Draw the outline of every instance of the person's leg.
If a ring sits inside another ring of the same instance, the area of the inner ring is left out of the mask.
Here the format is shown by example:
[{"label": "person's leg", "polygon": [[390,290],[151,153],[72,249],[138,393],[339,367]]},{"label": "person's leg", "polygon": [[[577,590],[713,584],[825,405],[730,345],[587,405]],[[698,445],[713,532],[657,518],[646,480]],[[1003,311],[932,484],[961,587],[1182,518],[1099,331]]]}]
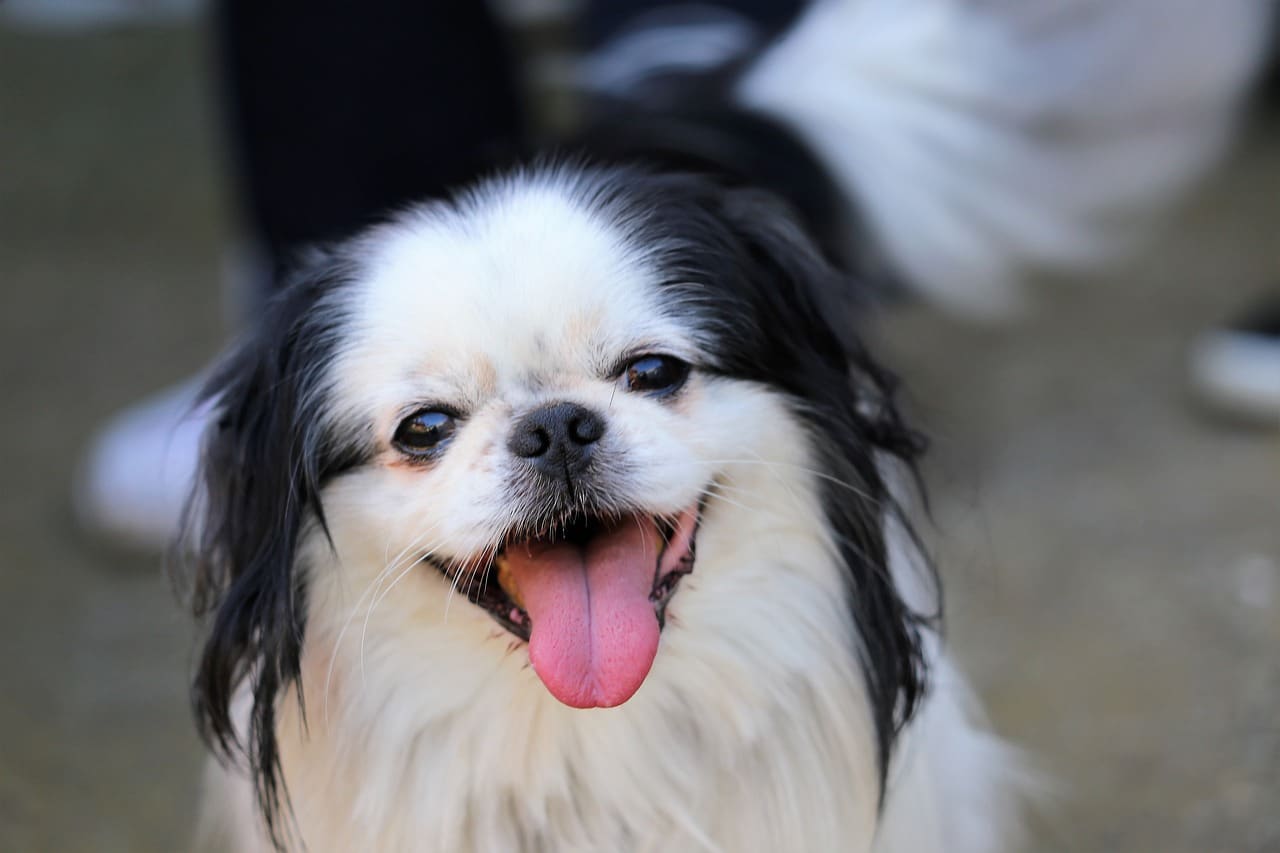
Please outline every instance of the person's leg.
[{"label": "person's leg", "polygon": [[[240,272],[253,282],[230,282],[247,308],[264,298],[293,252],[311,243],[343,236],[400,204],[443,193],[504,157],[521,142],[523,120],[513,67],[502,33],[484,3],[411,0],[224,0],[217,9],[216,24],[228,137],[251,254],[265,254],[268,268],[259,275]],[[98,532],[148,548],[164,544],[176,531],[193,476],[208,409],[191,410],[200,382],[195,378],[126,409],[96,435],[74,487],[73,501],[82,523]]]},{"label": "person's leg", "polygon": [[249,228],[275,260],[284,261],[300,246],[346,235],[397,205],[443,193],[505,156],[520,143],[524,123],[512,63],[503,35],[485,3],[429,2],[410,0],[223,0],[216,19],[231,151]]}]

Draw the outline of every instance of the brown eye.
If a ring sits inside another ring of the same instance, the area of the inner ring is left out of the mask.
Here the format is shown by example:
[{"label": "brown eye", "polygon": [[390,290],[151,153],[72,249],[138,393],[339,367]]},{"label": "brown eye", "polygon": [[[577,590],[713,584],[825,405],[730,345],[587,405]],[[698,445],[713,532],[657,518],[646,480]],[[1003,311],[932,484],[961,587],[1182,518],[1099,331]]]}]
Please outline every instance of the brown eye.
[{"label": "brown eye", "polygon": [[414,456],[428,456],[440,450],[456,432],[457,426],[456,418],[449,413],[436,410],[423,410],[412,415],[401,422],[392,441],[398,449],[407,454]]},{"label": "brown eye", "polygon": [[674,357],[659,355],[644,355],[633,360],[624,368],[623,379],[626,390],[662,396],[673,393],[683,385],[690,373],[690,365]]}]

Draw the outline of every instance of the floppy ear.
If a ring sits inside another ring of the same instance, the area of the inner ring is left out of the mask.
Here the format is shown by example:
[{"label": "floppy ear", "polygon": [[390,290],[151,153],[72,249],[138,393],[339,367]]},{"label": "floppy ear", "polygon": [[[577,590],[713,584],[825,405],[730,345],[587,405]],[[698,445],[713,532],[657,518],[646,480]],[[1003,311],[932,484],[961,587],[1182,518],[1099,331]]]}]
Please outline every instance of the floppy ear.
[{"label": "floppy ear", "polygon": [[[862,641],[862,659],[879,738],[881,772],[886,772],[895,735],[911,716],[926,690],[927,666],[920,629],[934,617],[915,611],[905,598],[891,570],[885,528],[894,521],[919,545],[886,477],[886,463],[895,459],[912,472],[925,441],[904,420],[895,401],[896,378],[872,359],[857,337],[857,326],[864,307],[854,282],[831,266],[784,204],[759,191],[728,189],[721,196],[721,215],[737,236],[745,260],[734,277],[742,297],[755,303],[741,333],[757,337],[742,353],[747,358],[729,369],[786,390],[796,402],[795,411],[814,435],[824,506],[846,572],[850,607]],[[921,579],[936,586],[936,577]]]},{"label": "floppy ear", "polygon": [[786,203],[770,193],[752,189],[728,189],[722,196],[722,213],[740,237],[755,267],[747,276],[756,282],[757,298],[771,301],[769,315],[777,326],[768,333],[787,342],[805,338],[825,362],[840,365],[848,377],[831,387],[847,397],[851,391],[856,416],[867,439],[879,449],[909,460],[921,455],[926,445],[921,435],[906,426],[895,401],[899,380],[869,355],[857,331],[874,308],[872,292],[853,276],[833,266]]},{"label": "floppy ear", "polygon": [[[207,617],[207,634],[193,686],[193,701],[202,737],[225,759],[240,751],[247,757],[272,838],[278,841],[277,813],[284,794],[276,742],[275,709],[280,692],[298,683],[305,621],[306,577],[298,562],[299,543],[308,525],[326,525],[319,493],[326,480],[357,461],[354,449],[333,441],[326,431],[326,376],[344,320],[343,293],[349,270],[332,256],[316,254],[305,269],[269,305],[252,335],[219,366],[203,392],[214,413],[205,438],[197,485],[188,506],[184,548],[192,565],[192,604],[198,616]],[[250,719],[232,719],[231,703],[243,689],[252,696]]]},{"label": "floppy ear", "polygon": [[800,309],[794,316],[809,326],[819,325],[834,333],[831,340],[823,339],[817,342],[824,346],[838,346],[842,349],[855,339],[854,325],[860,311],[867,306],[854,282],[834,267],[821,252],[793,209],[780,198],[766,191],[748,188],[732,188],[724,191],[721,200],[723,216],[743,242],[752,259],[768,277],[778,298],[789,300],[793,309]]}]

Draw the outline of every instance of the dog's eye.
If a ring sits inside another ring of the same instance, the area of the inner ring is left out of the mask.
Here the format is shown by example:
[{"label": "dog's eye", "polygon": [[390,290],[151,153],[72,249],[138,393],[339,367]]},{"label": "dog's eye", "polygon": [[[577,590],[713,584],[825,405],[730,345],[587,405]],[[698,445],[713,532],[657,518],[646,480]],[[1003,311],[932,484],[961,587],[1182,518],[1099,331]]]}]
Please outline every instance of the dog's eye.
[{"label": "dog's eye", "polygon": [[626,366],[622,377],[626,390],[663,395],[673,393],[684,383],[690,373],[690,365],[674,357],[659,355],[644,355],[633,360]]},{"label": "dog's eye", "polygon": [[429,455],[442,447],[455,433],[457,426],[456,418],[448,413],[435,410],[424,410],[416,413],[402,421],[395,434],[393,441],[397,448],[410,455],[419,456]]}]

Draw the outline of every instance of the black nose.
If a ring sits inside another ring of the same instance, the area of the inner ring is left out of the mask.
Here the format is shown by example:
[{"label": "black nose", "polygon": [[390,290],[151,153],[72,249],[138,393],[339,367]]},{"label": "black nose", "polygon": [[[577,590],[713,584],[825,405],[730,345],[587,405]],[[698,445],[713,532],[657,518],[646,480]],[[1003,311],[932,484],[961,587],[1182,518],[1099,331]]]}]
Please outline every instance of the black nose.
[{"label": "black nose", "polygon": [[561,402],[540,407],[524,415],[515,423],[508,441],[508,446],[512,453],[527,460],[539,470],[558,479],[577,475],[586,467],[595,445],[605,432],[605,424],[600,415],[585,407],[574,403]]}]

